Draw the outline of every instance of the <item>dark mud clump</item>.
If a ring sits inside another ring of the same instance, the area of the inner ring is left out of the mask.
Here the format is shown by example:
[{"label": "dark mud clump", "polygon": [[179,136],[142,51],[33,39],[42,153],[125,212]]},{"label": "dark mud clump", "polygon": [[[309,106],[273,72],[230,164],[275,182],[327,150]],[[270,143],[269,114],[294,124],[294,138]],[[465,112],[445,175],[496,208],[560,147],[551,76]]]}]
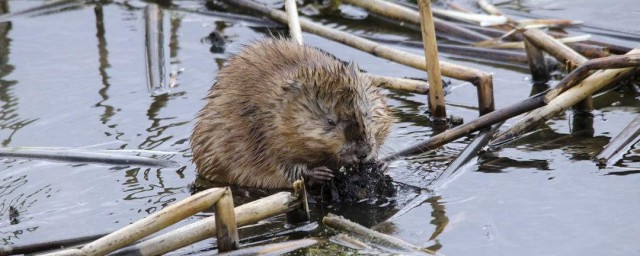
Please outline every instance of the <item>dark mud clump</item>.
[{"label": "dark mud clump", "polygon": [[373,163],[366,163],[354,166],[344,167],[339,170],[334,172],[334,177],[332,181],[313,191],[312,194],[316,195],[317,201],[326,202],[358,202],[368,200],[386,199],[395,196],[396,191],[391,178],[385,174],[385,170],[384,165]]}]

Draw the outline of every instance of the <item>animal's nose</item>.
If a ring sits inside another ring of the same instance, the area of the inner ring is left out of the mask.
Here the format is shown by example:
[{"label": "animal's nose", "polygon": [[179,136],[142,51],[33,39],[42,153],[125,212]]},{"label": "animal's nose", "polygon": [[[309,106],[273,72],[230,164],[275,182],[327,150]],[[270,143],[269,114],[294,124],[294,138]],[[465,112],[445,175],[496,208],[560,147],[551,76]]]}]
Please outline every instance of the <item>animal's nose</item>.
[{"label": "animal's nose", "polygon": [[356,152],[356,157],[360,160],[362,160],[366,159],[370,151],[370,147],[366,146],[362,146],[358,148]]}]

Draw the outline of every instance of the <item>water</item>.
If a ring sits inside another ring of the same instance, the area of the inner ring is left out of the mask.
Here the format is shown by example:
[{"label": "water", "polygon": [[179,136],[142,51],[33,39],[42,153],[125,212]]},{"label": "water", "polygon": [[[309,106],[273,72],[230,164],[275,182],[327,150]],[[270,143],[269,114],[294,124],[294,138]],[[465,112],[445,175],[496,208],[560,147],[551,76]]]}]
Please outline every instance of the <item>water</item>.
[{"label": "water", "polygon": [[[181,163],[181,168],[150,168],[69,163],[19,159],[0,159],[0,245],[21,245],[109,232],[157,211],[174,202],[190,195],[188,186],[195,178],[195,168],[190,162],[189,138],[193,120],[218,69],[229,55],[251,41],[282,30],[261,23],[202,15],[189,12],[164,10],[164,40],[176,82],[165,94],[151,94],[146,85],[143,2],[116,3],[98,7],[92,5],[15,18],[11,24],[0,24],[0,141],[4,147],[38,146],[101,149],[137,149],[179,152],[172,156],[161,156]],[[593,136],[572,136],[570,131],[575,123],[570,112],[553,119],[534,133],[500,150],[473,160],[465,173],[439,191],[438,196],[385,225],[393,235],[421,246],[436,248],[445,255],[530,255],[549,254],[630,255],[639,253],[640,224],[637,220],[640,173],[640,146],[636,143],[613,168],[599,169],[590,159],[640,111],[640,95],[627,87],[598,95],[594,102]],[[595,0],[582,1],[579,6],[562,1],[512,1],[499,5],[512,13],[587,20],[588,30],[616,29],[637,34],[639,8],[630,0],[605,5]],[[388,91],[393,110],[399,118],[386,147],[389,153],[431,136],[428,120],[423,114],[426,96]],[[409,186],[424,187],[461,151],[472,137],[465,137],[413,160],[392,162],[390,172],[395,181]],[[315,15],[312,19],[351,33],[392,40],[419,40],[419,33],[383,23],[355,7],[343,7],[343,14]],[[443,59],[493,73],[496,109],[515,103],[529,96],[531,89],[526,70],[441,54]],[[318,47],[348,61],[353,60],[368,72],[392,76],[422,77],[424,72],[386,61],[314,35],[303,33],[305,43]],[[416,195],[415,189],[401,190],[394,206],[343,206],[326,208],[313,213],[336,212],[368,226],[381,222]],[[476,89],[469,83],[452,80],[447,99],[449,113],[469,121],[477,116]],[[225,51],[212,53],[205,38],[215,30],[226,39]],[[211,247],[210,240],[179,250],[176,254],[198,254]],[[37,6],[41,1],[9,1],[11,11]],[[334,253],[345,249],[325,244],[314,247],[311,252]],[[283,218],[275,218],[273,227],[258,229],[253,233],[283,229]],[[8,216],[10,205],[20,212],[19,222],[11,225]],[[196,1],[175,1],[182,8],[201,8],[203,3]],[[606,37],[612,41],[634,47],[638,41]],[[320,227],[310,236],[327,237],[332,234]],[[398,46],[402,50],[422,55],[422,49]],[[261,0],[274,8],[282,2]],[[194,217],[177,225],[184,225],[202,217]],[[461,1],[469,7],[472,1]]]}]

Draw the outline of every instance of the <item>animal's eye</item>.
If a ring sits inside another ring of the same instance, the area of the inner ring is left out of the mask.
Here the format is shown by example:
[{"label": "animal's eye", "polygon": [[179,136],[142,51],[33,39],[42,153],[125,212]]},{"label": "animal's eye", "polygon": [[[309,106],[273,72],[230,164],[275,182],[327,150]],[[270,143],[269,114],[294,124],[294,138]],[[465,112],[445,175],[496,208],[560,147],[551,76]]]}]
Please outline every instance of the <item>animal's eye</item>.
[{"label": "animal's eye", "polygon": [[331,126],[335,126],[336,125],[335,121],[331,119],[327,119],[327,123]]}]

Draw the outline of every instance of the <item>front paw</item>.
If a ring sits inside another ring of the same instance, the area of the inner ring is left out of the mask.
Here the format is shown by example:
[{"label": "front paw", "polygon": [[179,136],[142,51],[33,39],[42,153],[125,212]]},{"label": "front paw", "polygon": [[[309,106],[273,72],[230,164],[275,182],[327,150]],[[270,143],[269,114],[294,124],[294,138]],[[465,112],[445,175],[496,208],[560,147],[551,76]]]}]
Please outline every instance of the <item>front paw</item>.
[{"label": "front paw", "polygon": [[320,166],[322,167],[316,167],[312,169],[309,173],[308,177],[308,185],[312,186],[313,185],[326,183],[330,181],[334,178],[333,172],[334,171],[324,166]]}]

